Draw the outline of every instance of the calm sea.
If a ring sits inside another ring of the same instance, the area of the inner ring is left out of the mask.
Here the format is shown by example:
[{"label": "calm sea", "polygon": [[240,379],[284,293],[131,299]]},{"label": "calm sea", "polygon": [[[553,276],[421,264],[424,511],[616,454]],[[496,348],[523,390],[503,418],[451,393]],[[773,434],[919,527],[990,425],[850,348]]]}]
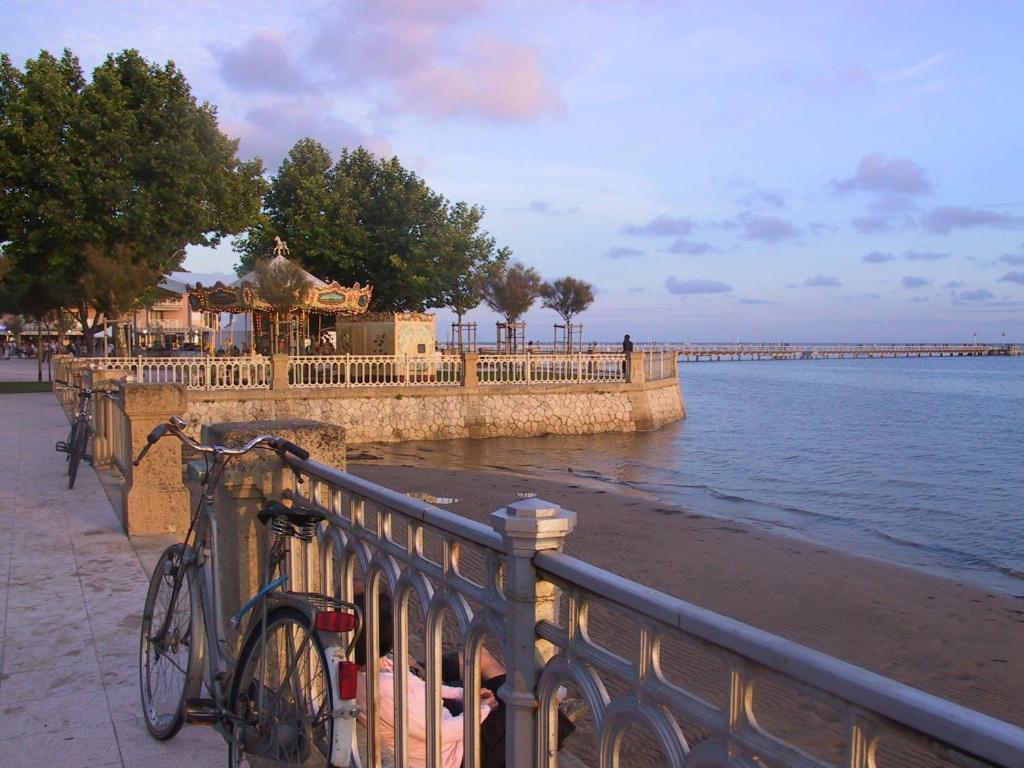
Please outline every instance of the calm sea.
[{"label": "calm sea", "polygon": [[636,434],[453,441],[433,445],[446,464],[576,474],[636,488],[694,510],[743,521],[858,553],[897,562],[1013,594],[1024,594],[1024,358],[984,358],[686,363],[680,369],[688,419],[653,432]]}]

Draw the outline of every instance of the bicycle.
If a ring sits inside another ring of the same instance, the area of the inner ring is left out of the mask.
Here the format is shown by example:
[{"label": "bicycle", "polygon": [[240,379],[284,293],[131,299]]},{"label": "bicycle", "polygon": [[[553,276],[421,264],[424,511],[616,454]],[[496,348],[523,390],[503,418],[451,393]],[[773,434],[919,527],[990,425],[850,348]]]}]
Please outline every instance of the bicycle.
[{"label": "bicycle", "polygon": [[[230,649],[221,609],[224,604],[217,575],[218,529],[213,493],[230,458],[261,447],[307,460],[308,452],[279,436],[261,435],[236,448],[201,444],[184,433],[186,423],[176,416],[152,430],[134,465],[138,466],[152,446],[165,435],[173,435],[206,459],[188,464],[188,476],[204,489],[184,541],[164,550],[152,575],[144,609],[140,638],[140,692],[147,729],[159,741],[173,737],[185,722],[213,725],[229,744],[229,766],[319,765],[350,766],[356,714],[357,666],[348,658],[363,623],[359,607],[324,594],[286,591],[283,586],[289,578],[283,567],[291,538],[310,541],[327,515],[320,510],[268,501],[256,517],[275,534],[263,567],[260,589],[228,620],[236,630],[245,625],[237,658]],[[204,684],[211,698],[198,697]]]},{"label": "bicycle", "polygon": [[98,395],[113,398],[116,390],[98,389],[91,389],[75,385],[62,381],[55,381],[56,384],[65,388],[77,390],[79,402],[78,409],[71,425],[68,439],[64,441],[58,441],[55,446],[55,451],[67,453],[69,489],[74,489],[79,464],[82,459],[88,459],[86,453],[89,437],[93,434],[91,400],[94,395]]}]

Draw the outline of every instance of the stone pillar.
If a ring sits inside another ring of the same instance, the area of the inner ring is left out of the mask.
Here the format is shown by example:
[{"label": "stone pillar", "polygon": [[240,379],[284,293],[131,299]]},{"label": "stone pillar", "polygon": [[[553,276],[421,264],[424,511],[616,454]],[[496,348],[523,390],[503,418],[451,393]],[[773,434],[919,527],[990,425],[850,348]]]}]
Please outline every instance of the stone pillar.
[{"label": "stone pillar", "polygon": [[636,384],[643,384],[645,381],[644,360],[643,362],[644,353],[641,351],[634,351],[627,354],[627,381]]},{"label": "stone pillar", "polygon": [[289,387],[289,381],[288,377],[289,369],[289,355],[276,353],[271,356],[272,372],[271,387],[272,391],[286,391]]},{"label": "stone pillar", "polygon": [[[93,437],[92,466],[101,468],[110,466],[113,460],[113,439],[112,431],[113,425],[112,408],[116,406],[110,399],[97,393],[92,398],[93,420]],[[85,375],[85,387],[93,389],[113,389],[117,382],[124,377],[124,371],[90,370]]]},{"label": "stone pillar", "polygon": [[[260,588],[261,567],[271,542],[268,534],[255,517],[267,499],[281,499],[283,494],[292,488],[293,474],[284,470],[280,459],[274,451],[257,449],[245,455],[233,457],[228,464],[214,493],[218,541],[217,548],[221,559],[217,566],[223,603],[221,615],[231,615]],[[346,465],[345,430],[341,427],[315,421],[298,419],[276,421],[208,424],[203,427],[201,443],[238,446],[259,435],[270,434],[282,437],[309,451],[311,459],[344,470]]]},{"label": "stone pillar", "polygon": [[[128,535],[180,532],[187,530],[190,521],[189,494],[182,481],[182,446],[178,439],[168,436],[155,443],[141,464],[133,469],[123,488],[123,525]],[[183,415],[187,407],[187,392],[182,385],[142,384],[120,382],[120,394],[131,435],[132,457],[137,456],[147,442],[147,435],[158,425],[167,421],[171,415]]]},{"label": "stone pillar", "polygon": [[537,499],[526,499],[491,514],[493,528],[502,535],[506,550],[505,593],[509,604],[506,657],[508,675],[500,693],[507,710],[506,763],[510,768],[528,768],[547,763],[546,756],[535,755],[537,716],[536,686],[540,671],[539,661],[550,656],[550,648],[543,648],[536,636],[536,624],[542,620],[555,620],[557,608],[553,585],[538,583],[533,557],[538,551],[561,550],[565,539],[575,526],[576,514],[562,509],[558,505]]},{"label": "stone pillar", "polygon": [[476,389],[479,385],[477,369],[479,354],[475,352],[466,352],[461,355],[462,361],[462,386],[468,389]]}]

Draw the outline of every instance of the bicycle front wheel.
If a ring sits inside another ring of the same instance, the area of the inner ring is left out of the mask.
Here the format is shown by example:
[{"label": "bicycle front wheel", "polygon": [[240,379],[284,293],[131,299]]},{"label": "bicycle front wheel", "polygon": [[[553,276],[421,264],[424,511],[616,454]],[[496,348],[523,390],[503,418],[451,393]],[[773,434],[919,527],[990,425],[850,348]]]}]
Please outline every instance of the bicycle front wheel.
[{"label": "bicycle front wheel", "polygon": [[78,421],[72,431],[74,433],[70,447],[68,472],[69,478],[68,488],[73,490],[79,465],[86,452],[88,437],[88,428],[83,422]]},{"label": "bicycle front wheel", "polygon": [[234,734],[229,744],[229,768],[283,766],[326,766],[333,734],[333,705],[325,652],[306,615],[294,608],[283,606],[270,611],[264,624],[255,625],[247,636],[240,656],[230,699],[230,709],[235,720]]},{"label": "bicycle front wheel", "polygon": [[193,608],[188,575],[181,563],[185,547],[180,543],[165,549],[158,562],[151,579],[145,605],[140,636],[140,688],[143,712],[148,730],[155,739],[164,740],[174,737],[184,722],[185,699],[198,693],[198,677],[194,638]]},{"label": "bicycle front wheel", "polygon": [[80,422],[77,418],[71,424],[69,436],[66,442],[66,461],[68,465],[67,473],[70,474],[70,460],[72,452],[72,448],[75,444]]}]

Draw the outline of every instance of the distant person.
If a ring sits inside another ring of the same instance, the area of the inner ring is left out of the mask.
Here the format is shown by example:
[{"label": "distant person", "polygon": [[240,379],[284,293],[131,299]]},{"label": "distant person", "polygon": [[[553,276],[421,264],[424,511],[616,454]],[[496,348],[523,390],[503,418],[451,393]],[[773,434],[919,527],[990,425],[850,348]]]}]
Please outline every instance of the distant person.
[{"label": "distant person", "polygon": [[622,344],[622,349],[625,356],[623,363],[623,373],[628,381],[630,378],[630,356],[633,351],[634,347],[629,334],[625,334]]}]

